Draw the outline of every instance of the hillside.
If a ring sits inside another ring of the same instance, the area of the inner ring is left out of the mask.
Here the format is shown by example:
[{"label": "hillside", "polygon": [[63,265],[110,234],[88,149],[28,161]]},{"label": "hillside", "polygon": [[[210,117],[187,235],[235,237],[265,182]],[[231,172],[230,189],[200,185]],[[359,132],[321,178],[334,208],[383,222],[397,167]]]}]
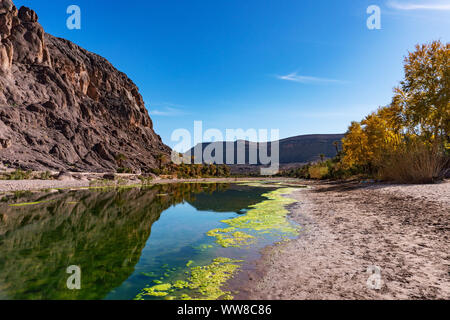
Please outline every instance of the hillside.
[{"label": "hillside", "polygon": [[[324,154],[326,158],[331,158],[336,156],[336,147],[333,142],[339,141],[340,142],[344,136],[343,134],[326,134],[322,135],[303,135],[279,140],[280,164],[306,163],[316,161],[320,159],[320,154]],[[256,152],[259,156],[259,151],[262,145],[265,149],[265,144],[244,141],[245,147],[245,164],[249,164],[249,154]],[[223,161],[225,164],[227,157],[226,146],[228,142],[216,142],[212,143],[203,143],[201,147],[203,151],[209,146],[211,149],[222,146],[224,151],[223,154]],[[237,164],[238,156],[237,158],[238,142],[234,142],[234,163]],[[194,156],[195,147],[188,151]],[[271,143],[269,143],[267,147],[270,155]],[[258,155],[258,164],[260,164],[260,160]],[[196,148],[200,148],[199,144]],[[213,151],[213,156],[216,156]]]},{"label": "hillside", "polygon": [[38,21],[38,15],[32,10],[23,6],[19,11],[10,0],[0,0],[0,163],[9,167],[36,170],[48,170],[96,171],[101,172],[115,170],[120,166],[128,167],[137,172],[146,171],[157,166],[156,156],[162,153],[169,154],[170,150],[153,130],[153,124],[137,87],[126,75],[113,67],[106,59],[89,52],[70,42],[45,33]]}]

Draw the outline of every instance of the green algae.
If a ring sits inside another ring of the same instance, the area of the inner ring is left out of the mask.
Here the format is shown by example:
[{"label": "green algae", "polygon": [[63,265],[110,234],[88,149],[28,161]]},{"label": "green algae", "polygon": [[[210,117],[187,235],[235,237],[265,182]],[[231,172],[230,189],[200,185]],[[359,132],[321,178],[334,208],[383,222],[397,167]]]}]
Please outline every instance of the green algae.
[{"label": "green algae", "polygon": [[265,194],[263,195],[269,199],[252,206],[252,209],[245,215],[231,219],[222,221],[223,222],[235,228],[246,229],[251,229],[255,231],[264,231],[277,232],[281,234],[296,235],[298,234],[298,228],[293,225],[287,218],[289,211],[284,207],[297,201],[283,196],[287,195],[295,191],[295,188],[281,188]]},{"label": "green algae", "polygon": [[154,272],[144,273],[146,272],[141,272],[141,276],[142,275],[149,277],[156,277],[156,274]]},{"label": "green algae", "polygon": [[193,249],[201,251],[205,251],[209,249],[213,248],[213,245],[205,244],[201,244],[203,245],[196,246],[192,246]]},{"label": "green algae", "polygon": [[188,283],[188,282],[182,280],[178,280],[173,283],[173,287],[179,289],[187,288],[189,284]]},{"label": "green algae", "polygon": [[152,287],[153,290],[158,291],[165,291],[169,290],[172,286],[171,284],[158,284],[160,285],[156,285]]},{"label": "green algae", "polygon": [[291,182],[279,181],[253,181],[251,182],[238,182],[237,184],[241,186],[256,187],[278,188],[282,187],[286,187],[301,188],[301,189],[308,188],[307,186],[300,184]]},{"label": "green algae", "polygon": [[53,201],[37,201],[35,202],[25,203],[11,204],[8,206],[13,207],[19,207],[30,206],[42,204],[49,203]]},{"label": "green algae", "polygon": [[230,226],[228,228],[214,229],[208,232],[207,235],[216,238],[216,242],[223,247],[239,247],[253,243],[255,241],[255,237],[247,233],[240,231],[236,229],[246,229],[259,234],[276,234],[284,238],[298,235],[298,227],[292,224],[287,218],[289,213],[286,206],[297,201],[285,196],[296,190],[295,188],[280,188],[262,195],[268,199],[252,206],[250,210],[244,215],[231,219],[220,221]]},{"label": "green algae", "polygon": [[254,236],[248,234],[241,231],[236,231],[236,228],[232,227],[233,228],[216,229],[210,230],[207,234],[208,236],[216,238],[216,242],[221,246],[225,248],[232,247],[239,247],[253,243],[254,239]]},{"label": "green algae", "polygon": [[160,284],[147,288],[144,289],[143,293],[139,294],[136,298],[138,300],[142,300],[142,296],[144,295],[158,297],[164,297],[168,295],[167,291],[171,289],[172,285],[167,283],[163,284]]},{"label": "green algae", "polygon": [[241,186],[256,187],[269,187],[269,185],[261,184],[263,183],[253,182],[238,182],[240,183],[236,183]]},{"label": "green algae", "polygon": [[188,281],[188,288],[200,294],[200,297],[195,298],[199,300],[209,300],[228,299],[232,298],[231,293],[223,291],[221,288],[227,281],[233,277],[233,275],[240,267],[237,263],[243,262],[241,261],[223,257],[214,259],[210,265],[191,268],[191,275]]},{"label": "green algae", "polygon": [[187,262],[189,263],[186,264],[186,267],[189,267],[195,262],[191,260]]},{"label": "green algae", "polygon": [[[233,298],[230,292],[221,289],[227,281],[232,278],[235,272],[240,268],[239,263],[243,261],[222,257],[213,260],[211,264],[204,266],[191,267],[189,274],[191,274],[186,281],[182,280],[178,280],[172,283],[163,283],[146,288],[136,296],[135,300],[144,300],[144,296],[159,297],[165,297],[171,300],[216,300],[220,299],[224,300],[228,300]],[[189,292],[179,292],[184,290]]]}]

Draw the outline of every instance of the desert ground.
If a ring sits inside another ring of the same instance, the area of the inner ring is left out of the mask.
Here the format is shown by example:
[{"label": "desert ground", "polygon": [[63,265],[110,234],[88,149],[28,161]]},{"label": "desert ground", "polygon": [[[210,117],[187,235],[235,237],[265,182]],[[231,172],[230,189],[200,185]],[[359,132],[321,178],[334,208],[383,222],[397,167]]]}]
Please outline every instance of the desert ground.
[{"label": "desert ground", "polygon": [[[392,185],[349,183],[308,183],[310,188],[296,191],[292,196],[299,201],[290,207],[291,218],[302,226],[302,231],[298,239],[265,249],[262,256],[252,267],[238,276],[239,281],[232,282],[231,287],[239,292],[235,298],[261,300],[278,299],[450,299],[450,180],[436,185]],[[375,289],[374,282],[368,280],[371,275],[368,271],[369,266],[376,266],[381,269],[379,289]]]}]

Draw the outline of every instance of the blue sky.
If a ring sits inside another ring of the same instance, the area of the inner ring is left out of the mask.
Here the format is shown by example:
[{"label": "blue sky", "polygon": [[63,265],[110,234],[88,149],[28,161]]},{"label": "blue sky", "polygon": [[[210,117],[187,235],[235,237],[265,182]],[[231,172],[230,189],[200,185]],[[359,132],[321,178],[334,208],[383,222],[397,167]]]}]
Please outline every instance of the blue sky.
[{"label": "blue sky", "polygon": [[[238,128],[280,129],[281,138],[303,134],[324,133],[344,133],[352,120],[359,120],[371,111],[390,102],[393,87],[403,78],[403,57],[417,44],[439,39],[448,43],[450,35],[450,0],[370,0],[270,0],[179,0],[133,0],[123,1],[91,0],[14,0],[16,6],[26,5],[38,13],[40,22],[48,33],[68,39],[95,53],[102,55],[132,79],[139,87],[158,132],[166,144],[173,146],[171,135],[174,129],[183,128],[193,131],[194,120],[202,120],[205,128],[230,129]],[[66,8],[72,4],[79,5],[82,13],[82,30],[68,30],[66,26]],[[378,5],[381,9],[381,30],[369,30],[365,24],[369,16],[366,12],[368,5]]]}]

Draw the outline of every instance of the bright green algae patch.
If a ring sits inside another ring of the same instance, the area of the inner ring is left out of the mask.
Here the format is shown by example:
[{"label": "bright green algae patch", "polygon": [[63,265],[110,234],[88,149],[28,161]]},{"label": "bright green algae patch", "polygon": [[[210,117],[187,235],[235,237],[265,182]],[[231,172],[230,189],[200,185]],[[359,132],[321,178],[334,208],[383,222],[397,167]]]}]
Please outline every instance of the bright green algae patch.
[{"label": "bright green algae patch", "polygon": [[168,295],[170,293],[166,292],[166,291],[170,290],[172,286],[171,284],[159,284],[146,289],[145,287],[144,292],[145,292],[144,295],[146,295],[158,297],[163,297]]},{"label": "bright green algae patch", "polygon": [[189,300],[193,299],[198,300],[228,300],[233,298],[230,292],[224,291],[221,288],[234,274],[240,267],[238,263],[243,261],[221,257],[213,260],[211,264],[204,266],[191,267],[190,275],[187,281],[179,280],[172,283],[164,283],[143,289],[143,291],[137,295],[136,300],[144,300],[144,296],[160,297],[164,297],[169,300]]},{"label": "bright green algae patch", "polygon": [[230,247],[240,247],[243,245],[247,245],[251,244],[254,240],[254,236],[248,234],[240,231],[236,231],[236,228],[232,227],[231,228],[219,229],[213,229],[206,234],[211,237],[216,237],[216,242],[220,245],[225,248]]},{"label": "bright green algae patch", "polygon": [[48,203],[53,201],[37,201],[35,202],[25,203],[11,204],[8,206],[13,207],[21,207],[30,206],[42,204]]},{"label": "bright green algae patch", "polygon": [[284,207],[297,201],[284,196],[292,193],[296,188],[281,188],[262,195],[269,199],[252,206],[246,215],[241,216],[231,219],[221,221],[231,226],[227,228],[210,230],[206,235],[216,237],[216,242],[223,247],[239,247],[243,245],[251,244],[255,237],[242,231],[237,231],[237,229],[245,229],[262,234],[275,234],[286,237],[298,235],[298,227],[292,224],[287,218],[289,211]]}]

